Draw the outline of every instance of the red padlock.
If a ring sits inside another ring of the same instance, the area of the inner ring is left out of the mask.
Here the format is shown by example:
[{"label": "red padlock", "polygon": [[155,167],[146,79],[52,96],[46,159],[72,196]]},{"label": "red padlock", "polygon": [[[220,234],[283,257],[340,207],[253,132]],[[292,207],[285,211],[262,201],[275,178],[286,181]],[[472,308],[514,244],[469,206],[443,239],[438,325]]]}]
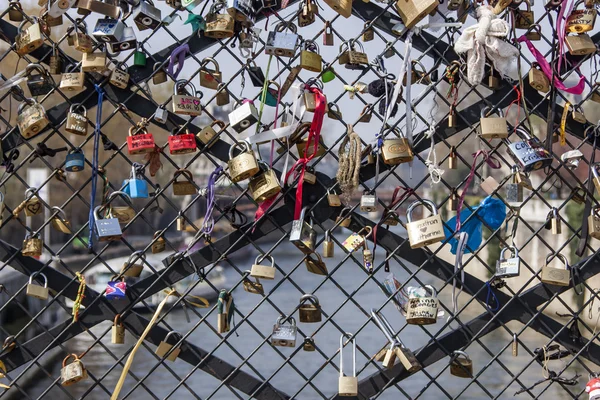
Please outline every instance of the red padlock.
[{"label": "red padlock", "polygon": [[186,154],[195,152],[197,148],[196,139],[194,134],[189,133],[189,129],[186,129],[185,134],[181,132],[177,134],[174,132],[180,129],[175,127],[171,132],[171,134],[168,138],[168,142],[170,154]]},{"label": "red padlock", "polygon": [[154,140],[153,135],[148,132],[146,128],[139,128],[134,132],[135,127],[132,126],[129,130],[129,135],[127,139],[128,152],[131,155],[149,153],[153,152],[156,146]]},{"label": "red padlock", "polygon": [[589,400],[596,400],[600,399],[600,379],[592,375],[590,380],[587,384],[585,390],[589,395]]}]

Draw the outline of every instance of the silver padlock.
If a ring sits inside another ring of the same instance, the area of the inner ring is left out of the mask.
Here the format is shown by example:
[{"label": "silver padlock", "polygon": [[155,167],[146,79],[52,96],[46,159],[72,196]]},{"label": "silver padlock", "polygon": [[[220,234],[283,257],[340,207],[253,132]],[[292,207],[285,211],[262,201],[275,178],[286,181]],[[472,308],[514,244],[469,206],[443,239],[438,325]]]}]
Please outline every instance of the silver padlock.
[{"label": "silver padlock", "polygon": [[162,18],[160,9],[156,8],[151,4],[149,4],[144,1],[140,1],[138,5],[133,9],[132,14],[133,19],[137,26],[141,30],[150,29],[154,30],[158,27],[160,23]]},{"label": "silver padlock", "polygon": [[583,157],[583,153],[579,150],[575,149],[575,150],[568,151],[562,154],[561,157],[561,161],[564,163],[566,168],[573,170],[577,168],[580,162]]},{"label": "silver padlock", "polygon": [[119,19],[104,18],[98,20],[92,32],[92,36],[98,40],[102,42],[110,43],[114,43],[121,42],[125,26],[123,22]]},{"label": "silver padlock", "polygon": [[366,190],[365,191],[361,197],[360,206],[360,210],[367,213],[376,211],[377,209],[377,199],[376,194],[373,190],[373,193]]},{"label": "silver padlock", "polygon": [[518,169],[515,165],[511,167],[512,173],[512,182],[507,183],[507,191],[506,195],[507,199],[506,199],[509,204],[513,204],[517,205],[523,202],[523,186],[518,183],[517,179]]},{"label": "silver padlock", "polygon": [[112,43],[107,43],[112,53],[118,53],[122,51],[132,50],[137,48],[137,44],[138,44],[136,36],[133,27],[128,27],[126,26],[123,31],[123,34],[120,41]]},{"label": "silver padlock", "polygon": [[[351,333],[343,333],[340,338],[340,364],[339,368],[340,372],[339,379],[338,392],[339,396],[346,397],[353,397],[358,395],[358,379],[356,375],[356,341]],[[343,369],[343,351],[344,345],[343,341],[345,337],[350,338],[348,342],[352,344],[352,360],[353,372],[351,376],[345,376]]]},{"label": "silver padlock", "polygon": [[273,330],[271,337],[271,343],[273,346],[290,347],[295,347],[296,344],[297,328],[295,319],[293,317],[289,317],[290,323],[289,325],[283,325],[281,323],[284,319],[284,317],[279,317],[274,325]]},{"label": "silver padlock", "polygon": [[288,28],[292,31],[290,32],[284,32],[286,25],[284,22],[280,22],[275,28],[275,30],[269,32],[265,48],[265,53],[269,55],[275,55],[281,57],[293,57],[296,52],[296,49],[298,45],[299,37],[296,33],[298,28],[293,24],[289,24]]},{"label": "silver padlock", "polygon": [[293,221],[289,240],[300,250],[305,254],[311,254],[314,250],[316,238],[316,232],[311,225],[305,221],[307,211],[309,207],[307,206],[302,209],[299,219]]},{"label": "silver padlock", "polygon": [[525,130],[518,128],[515,133],[525,140],[512,143],[508,143],[508,153],[522,172],[527,172],[542,169],[552,164],[553,158],[549,152],[544,148],[542,143],[535,137],[532,138]]},{"label": "silver padlock", "polygon": [[236,21],[242,22],[246,22],[253,24],[255,17],[255,13],[253,4],[251,0],[227,0],[227,4],[228,12]]},{"label": "silver padlock", "polygon": [[[512,277],[519,276],[520,272],[520,260],[518,250],[515,246],[510,246],[502,249],[500,253],[500,259],[496,263],[496,268],[495,277],[504,278],[508,278]],[[511,250],[512,256],[506,259],[505,254],[507,250]]]},{"label": "silver padlock", "polygon": [[153,119],[159,123],[164,124],[167,122],[168,114],[168,112],[164,106],[165,105],[159,105],[154,114]]},{"label": "silver padlock", "polygon": [[[47,300],[49,296],[49,290],[47,284],[47,277],[42,273],[35,273],[30,275],[28,284],[26,290],[26,295],[42,300]],[[38,275],[43,278],[44,286],[33,284],[33,278]]]},{"label": "silver padlock", "polygon": [[237,107],[232,111],[228,114],[229,120],[231,126],[236,132],[240,133],[247,129],[253,125],[258,121],[258,112],[251,100],[247,99],[243,100],[241,105]]},{"label": "silver padlock", "polygon": [[97,206],[94,210],[95,225],[96,231],[97,236],[99,241],[116,241],[121,239],[122,233],[121,227],[118,219],[113,217],[110,213],[108,218],[101,219],[99,213],[102,206]]}]

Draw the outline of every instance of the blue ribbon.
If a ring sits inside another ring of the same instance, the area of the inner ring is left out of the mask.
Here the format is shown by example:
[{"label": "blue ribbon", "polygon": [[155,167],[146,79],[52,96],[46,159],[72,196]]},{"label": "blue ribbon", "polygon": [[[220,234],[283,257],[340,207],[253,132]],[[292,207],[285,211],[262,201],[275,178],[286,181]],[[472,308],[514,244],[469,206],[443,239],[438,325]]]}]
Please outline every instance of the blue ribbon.
[{"label": "blue ribbon", "polygon": [[93,244],[93,237],[95,229],[95,224],[94,209],[96,192],[96,188],[98,172],[98,157],[99,141],[101,134],[101,128],[102,108],[104,92],[103,88],[96,84],[95,83],[95,88],[98,93],[98,99],[96,121],[94,133],[94,144],[92,164],[91,185],[89,221],[89,226],[88,249],[92,250]]},{"label": "blue ribbon", "polygon": [[[486,301],[486,305],[489,310],[493,312],[495,312],[499,310],[500,306],[500,304],[491,286],[489,281],[487,282],[486,283],[487,290]],[[490,305],[490,297],[492,297],[495,302],[496,305],[493,309]]]}]

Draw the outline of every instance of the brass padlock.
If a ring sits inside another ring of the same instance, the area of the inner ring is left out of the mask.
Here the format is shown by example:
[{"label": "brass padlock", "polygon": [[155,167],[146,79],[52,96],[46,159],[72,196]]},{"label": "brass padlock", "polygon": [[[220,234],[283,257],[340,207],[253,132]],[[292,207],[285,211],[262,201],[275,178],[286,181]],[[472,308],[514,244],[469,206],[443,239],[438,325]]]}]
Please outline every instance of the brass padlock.
[{"label": "brass padlock", "polygon": [[83,90],[85,82],[85,75],[83,71],[77,72],[69,72],[71,68],[68,68],[66,73],[61,74],[60,90],[77,91]]},{"label": "brass padlock", "polygon": [[526,5],[528,9],[524,10],[516,9],[514,16],[515,20],[514,24],[516,29],[523,29],[528,30],[535,21],[534,13],[531,8],[531,4],[529,0],[525,0]]},{"label": "brass padlock", "polygon": [[217,106],[224,106],[230,103],[230,99],[228,89],[227,91],[226,84],[224,83],[220,83],[217,88],[216,101]]},{"label": "brass padlock", "polygon": [[[246,142],[242,141],[234,144],[230,147],[229,154],[228,168],[231,181],[235,183],[242,181],[251,177],[258,173],[260,169],[254,153]],[[241,148],[242,152],[234,157],[234,149]]]},{"label": "brass padlock", "polygon": [[328,109],[327,114],[329,118],[337,120],[342,120],[342,114],[338,104],[330,103],[328,103]]},{"label": "brass padlock", "polygon": [[592,87],[591,91],[591,95],[589,99],[594,102],[599,103],[600,103],[600,82],[596,81]]},{"label": "brass padlock", "polygon": [[373,110],[373,105],[371,104],[366,104],[363,108],[360,114],[357,122],[362,123],[367,123],[371,121]]},{"label": "brass padlock", "polygon": [[153,84],[157,85],[160,84],[167,82],[168,79],[167,76],[165,69],[161,67],[161,62],[156,62],[153,67],[153,71],[154,71],[152,76]]},{"label": "brass padlock", "polygon": [[398,0],[396,3],[396,8],[405,26],[410,29],[438,7],[439,4],[437,0]]},{"label": "brass padlock", "polygon": [[581,0],[576,3],[576,4],[570,14],[567,18],[565,28],[567,32],[572,33],[582,33],[590,31],[594,28],[595,21],[597,12],[595,7],[590,7],[586,6],[583,8],[579,8],[584,2]]},{"label": "brass padlock", "polygon": [[314,340],[312,337],[305,337],[303,344],[303,350],[305,351],[309,351],[311,352],[316,350],[316,348]]},{"label": "brass padlock", "polygon": [[180,345],[174,348],[173,347],[175,346],[168,343],[169,337],[172,335],[176,335],[180,336],[179,332],[171,331],[166,336],[164,340],[160,342],[158,346],[155,351],[156,355],[161,358],[164,358],[170,350],[172,350],[168,356],[165,359],[169,361],[175,361],[180,353],[181,351]]},{"label": "brass padlock", "polygon": [[447,204],[447,211],[451,212],[452,211],[457,211],[458,207],[459,199],[456,188],[451,188],[451,193],[448,199]]},{"label": "brass padlock", "polygon": [[262,202],[275,196],[281,191],[281,186],[274,170],[267,167],[265,171],[257,174],[251,178],[248,184],[248,188],[253,199],[257,202]]},{"label": "brass padlock", "polygon": [[69,43],[76,50],[83,53],[91,53],[93,50],[93,41],[91,37],[87,34],[87,26],[84,20],[77,19],[74,26],[75,31],[72,36],[69,36]]},{"label": "brass padlock", "polygon": [[[47,277],[42,273],[35,273],[30,275],[28,284],[26,290],[26,295],[45,301],[49,298],[49,291],[47,283]],[[37,285],[32,283],[34,276],[40,276],[43,280],[43,286]]]},{"label": "brass padlock", "polygon": [[[255,264],[253,264],[250,272],[250,276],[257,278],[266,279],[274,279],[276,273],[276,269],[274,265],[274,259],[271,255],[259,256],[255,260]],[[271,266],[259,264],[266,259],[270,259],[271,263]]]},{"label": "brass padlock", "polygon": [[[214,120],[210,125],[205,127],[196,135],[197,139],[209,148],[216,143],[217,139],[216,139],[225,128],[225,122],[218,120]],[[213,126],[218,125],[220,128],[219,132],[215,131]]]},{"label": "brass padlock", "polygon": [[374,30],[372,26],[372,21],[366,21],[364,24],[362,36],[362,42],[366,42],[374,40]]},{"label": "brass padlock", "polygon": [[466,353],[458,350],[453,352],[451,360],[450,369],[450,373],[455,376],[463,378],[473,378],[473,365],[472,361]]},{"label": "brass padlock", "polygon": [[338,194],[333,191],[333,193],[329,187],[327,189],[327,199],[329,206],[334,207],[338,207],[342,205],[341,200]]},{"label": "brass padlock", "polygon": [[448,168],[451,169],[457,169],[457,162],[456,147],[451,145],[448,160]]},{"label": "brass padlock", "polygon": [[[326,265],[323,261],[320,254],[314,252],[306,255],[305,264],[308,272],[313,273],[318,275],[322,275],[326,276],[328,273]],[[316,256],[317,259],[312,258],[312,256]]]},{"label": "brass padlock", "polygon": [[541,26],[538,24],[532,24],[525,34],[526,38],[531,41],[537,41],[541,40],[542,35],[541,32]]},{"label": "brass padlock", "polygon": [[592,209],[590,216],[588,218],[588,235],[596,239],[600,239],[600,208],[597,207]]},{"label": "brass padlock", "polygon": [[221,11],[226,9],[227,6],[225,2],[216,2],[211,5],[209,12],[206,17],[206,28],[204,31],[204,36],[216,39],[223,39],[233,37],[235,33],[235,20],[229,13],[221,13]]},{"label": "brass padlock", "polygon": [[[409,237],[410,247],[414,249],[430,245],[441,241],[445,239],[445,236],[441,217],[438,213],[435,203],[429,200],[425,200],[421,201],[417,200],[409,206],[406,213],[407,219],[406,229]],[[417,206],[422,206],[430,209],[433,215],[429,217],[413,222],[412,219],[412,213]]]},{"label": "brass padlock", "polygon": [[[136,213],[132,206],[131,207],[132,202],[131,197],[126,192],[120,191],[113,191],[108,197],[107,203],[110,204],[110,213],[114,218],[118,219],[119,224],[127,224],[133,220],[136,214]],[[122,198],[126,204],[125,206],[115,206],[111,204],[112,202],[117,196]]]},{"label": "brass padlock", "polygon": [[157,254],[163,252],[166,248],[166,242],[164,238],[165,237],[159,236],[160,232],[158,231],[154,233],[153,239],[154,241],[151,246],[151,251],[153,254]]},{"label": "brass padlock", "polygon": [[[198,192],[197,188],[194,182],[192,173],[186,169],[180,169],[175,172],[174,176],[173,189],[173,194],[176,196],[194,195]],[[179,181],[178,179],[179,175],[183,175],[186,179],[185,181]]]},{"label": "brass padlock", "polygon": [[323,45],[326,46],[333,46],[334,44],[334,35],[331,26],[331,22],[326,20],[323,35]]},{"label": "brass padlock", "polygon": [[44,107],[34,99],[26,98],[24,102],[20,104],[18,108],[16,121],[21,134],[24,138],[28,139],[40,133],[49,123]]},{"label": "brass padlock", "polygon": [[81,70],[84,72],[93,72],[102,73],[108,69],[106,63],[106,53],[102,52],[95,52],[93,53],[83,53],[82,56]]},{"label": "brass padlock", "polygon": [[[547,256],[543,267],[541,271],[541,281],[544,283],[553,285],[558,286],[570,286],[570,270],[568,262],[566,257],[560,253],[556,254],[549,253]],[[549,267],[548,264],[553,256],[562,261],[564,269],[560,268]]]},{"label": "brass padlock", "polygon": [[176,227],[177,231],[185,231],[186,229],[186,220],[184,216],[180,214],[177,218],[176,221]]},{"label": "brass padlock", "polygon": [[112,328],[111,333],[111,344],[125,344],[125,328],[120,318],[120,314],[117,314],[114,319]]},{"label": "brass padlock", "polygon": [[24,207],[26,216],[29,217],[43,213],[43,205],[36,193],[37,188],[31,187],[25,191],[25,198],[26,198]]},{"label": "brass padlock", "polygon": [[[40,22],[39,22],[37,17],[32,17],[32,20],[26,19],[22,21],[18,28],[18,34],[15,39],[16,47],[16,51],[19,56],[23,56],[32,52],[41,47],[44,41],[42,34]],[[25,30],[24,27],[28,23],[33,24]]]},{"label": "brass padlock", "polygon": [[[368,57],[364,50],[362,43],[354,40],[350,40],[349,45],[349,49],[347,54],[348,58],[348,62],[347,62],[345,67],[348,69],[364,69],[364,65],[365,66],[369,65]],[[355,50],[355,43],[360,47],[361,51]]]},{"label": "brass padlock", "polygon": [[590,166],[592,172],[593,178],[593,182],[598,193],[600,193],[600,177],[598,169],[600,167],[600,163],[595,163]]},{"label": "brass padlock", "polygon": [[[356,341],[355,337],[348,333],[343,333],[340,338],[340,373],[338,383],[338,392],[339,396],[344,397],[352,397],[358,395],[358,379],[356,375]],[[347,343],[351,343],[353,347],[353,358],[352,356],[353,364],[353,374],[350,376],[345,376],[343,369],[343,350],[344,346],[343,339],[346,337],[350,337]]]},{"label": "brass padlock", "polygon": [[550,83],[544,72],[540,68],[538,62],[533,62],[530,71],[529,69],[528,80],[531,87],[541,92],[546,93],[550,90]]},{"label": "brass padlock", "polygon": [[484,107],[481,112],[480,124],[481,132],[479,136],[485,139],[502,139],[508,137],[508,130],[507,123],[502,110],[498,109],[499,117],[490,117],[489,114],[490,107]]},{"label": "brass padlock", "polygon": [[403,163],[413,161],[414,155],[411,147],[407,138],[398,138],[396,139],[385,139],[383,143],[382,152],[382,157],[385,164],[391,165],[395,165]]},{"label": "brass padlock", "polygon": [[62,74],[62,60],[60,56],[58,54],[56,48],[57,50],[57,44],[54,44],[52,48],[52,53],[50,57],[48,65],[49,65],[49,73],[55,75]]},{"label": "brass padlock", "polygon": [[[81,361],[76,354],[70,354],[64,359],[62,363],[61,376],[61,386],[68,386],[78,382],[88,377],[87,371],[84,365]],[[67,364],[67,362],[71,357],[73,360],[71,363]]]},{"label": "brass padlock", "polygon": [[303,50],[301,51],[300,62],[300,67],[306,70],[313,72],[320,73],[322,69],[322,58],[319,52],[318,45],[314,41],[310,40],[305,40],[303,46]]},{"label": "brass padlock", "polygon": [[[178,80],[174,86],[174,91],[172,99],[172,105],[174,113],[182,115],[199,116],[202,112],[201,104],[202,92],[197,92],[193,84],[184,80]],[[185,88],[189,86],[192,90],[188,93]]]},{"label": "brass padlock", "polygon": [[561,234],[561,222],[560,217],[558,213],[558,209],[554,206],[551,211],[548,213],[547,218],[547,222],[545,226],[546,229],[550,229],[553,235],[556,235]]},{"label": "brass padlock", "polygon": [[23,15],[23,11],[20,3],[19,0],[10,0],[8,13],[10,22],[11,21],[18,22],[23,21],[24,17]]},{"label": "brass padlock", "polygon": [[325,237],[323,243],[323,257],[326,258],[330,258],[334,257],[334,251],[335,245],[330,236],[330,231],[328,230],[326,231],[325,232]]},{"label": "brass padlock", "polygon": [[597,51],[596,45],[586,32],[581,34],[573,35],[567,35],[565,39],[568,50],[570,54],[577,56],[586,55],[591,54]]},{"label": "brass padlock", "polygon": [[315,22],[315,16],[318,12],[318,7],[314,4],[312,0],[304,0],[300,2],[300,12],[298,15],[298,26],[303,27],[307,26]]},{"label": "brass padlock", "polygon": [[321,309],[318,298],[312,294],[306,294],[301,297],[300,301],[299,310],[299,318],[300,322],[309,323],[319,322],[322,320]]},{"label": "brass padlock", "polygon": [[[305,104],[305,108],[307,112],[315,112],[317,107],[316,100],[316,94],[313,93],[309,91],[305,91],[303,95],[303,99]],[[326,106],[326,113],[327,111],[327,104]],[[325,98],[325,102],[326,102],[326,98]]]},{"label": "brass padlock", "polygon": [[112,71],[109,79],[109,83],[119,88],[124,89],[128,87],[130,77],[129,73],[128,73],[120,68],[124,63],[118,63]]},{"label": "brass padlock", "polygon": [[[200,68],[200,86],[216,90],[218,86],[222,81],[222,75],[219,68],[219,65],[215,59],[211,57],[208,57],[202,60]],[[206,67],[211,62],[214,66],[214,70]]]},{"label": "brass padlock", "polygon": [[[70,107],[65,126],[65,130],[70,133],[82,136],[86,136],[88,132],[87,110],[83,104],[79,103],[77,104],[72,104]],[[83,108],[83,114],[76,111]]]},{"label": "brass padlock", "polygon": [[247,270],[243,272],[245,273],[242,283],[244,291],[255,294],[264,295],[264,288],[260,281],[258,277],[255,277],[255,278],[254,282],[246,277],[247,276],[251,274],[251,271]]},{"label": "brass padlock", "polygon": [[351,214],[352,210],[350,207],[346,207],[341,210],[340,214],[336,217],[336,224],[342,227],[349,227],[351,223]]},{"label": "brass padlock", "polygon": [[136,278],[140,276],[143,270],[144,266],[143,264],[145,259],[144,252],[141,250],[132,253],[128,259],[123,265],[121,269],[120,275],[127,277],[132,277]]},{"label": "brass padlock", "polygon": [[59,207],[54,206],[51,210],[57,212],[51,218],[51,224],[53,228],[60,232],[67,234],[72,234],[70,222],[66,219],[66,215],[64,211]]},{"label": "brass padlock", "polygon": [[306,183],[312,185],[316,184],[317,179],[314,168],[313,166],[307,166],[305,169],[303,177],[303,183]]},{"label": "brass padlock", "polygon": [[330,7],[337,13],[345,18],[349,18],[351,16],[352,8],[352,0],[324,0],[326,4]]}]

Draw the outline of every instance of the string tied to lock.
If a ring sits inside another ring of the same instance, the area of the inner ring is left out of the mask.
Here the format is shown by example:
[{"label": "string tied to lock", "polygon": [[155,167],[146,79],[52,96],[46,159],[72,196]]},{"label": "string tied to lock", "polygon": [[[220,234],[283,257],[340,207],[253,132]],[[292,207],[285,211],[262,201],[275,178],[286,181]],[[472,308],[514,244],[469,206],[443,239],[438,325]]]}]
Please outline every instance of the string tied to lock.
[{"label": "string tied to lock", "polygon": [[[235,305],[233,297],[227,290],[223,289],[219,293],[217,305],[217,310],[218,314],[227,314],[226,320],[227,326],[235,326]],[[239,336],[239,335],[236,331],[236,335]]]},{"label": "string tied to lock", "polygon": [[104,93],[104,89],[95,83],[95,89],[98,93],[96,120],[94,132],[94,140],[92,162],[91,187],[89,216],[88,221],[89,227],[88,246],[89,252],[93,247],[93,238],[95,230],[95,219],[93,210],[94,210],[98,172],[99,143],[102,118],[102,108]]},{"label": "string tied to lock", "polygon": [[79,281],[79,285],[76,298],[73,304],[72,310],[73,322],[77,322],[79,318],[79,312],[82,302],[85,297],[86,281],[84,275],[79,272],[76,272],[76,277]]}]

